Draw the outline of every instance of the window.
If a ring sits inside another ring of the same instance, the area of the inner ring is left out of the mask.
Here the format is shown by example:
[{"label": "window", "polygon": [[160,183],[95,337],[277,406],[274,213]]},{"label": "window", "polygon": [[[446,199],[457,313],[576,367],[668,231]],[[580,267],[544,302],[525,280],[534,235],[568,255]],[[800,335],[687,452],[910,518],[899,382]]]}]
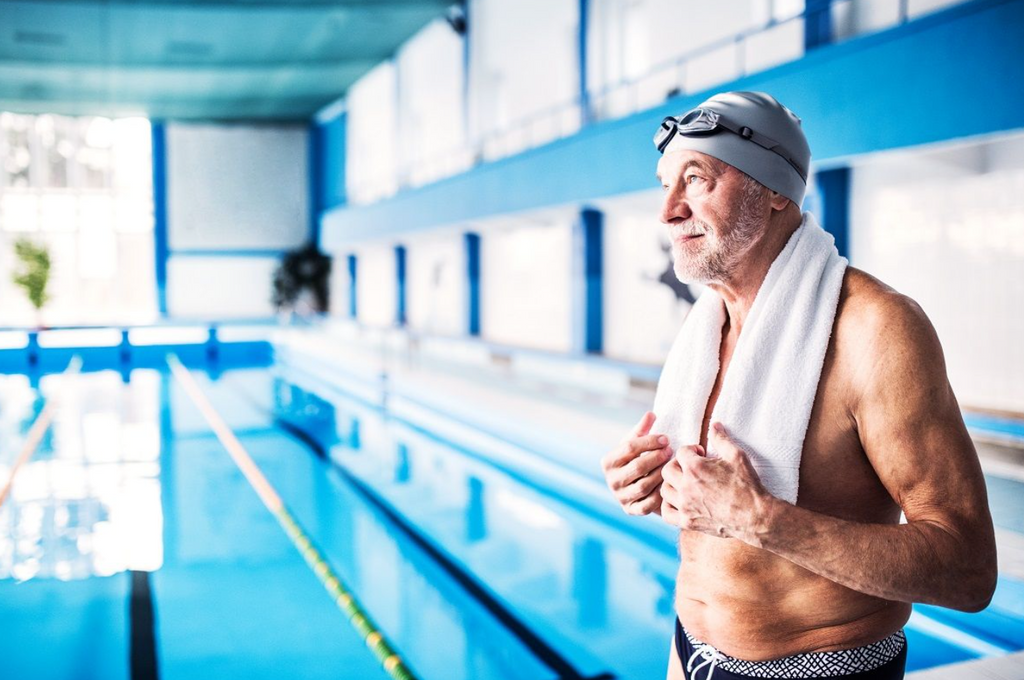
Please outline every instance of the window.
[{"label": "window", "polygon": [[[155,293],[151,140],[150,123],[142,118],[73,117],[47,114],[29,115],[4,112],[0,114],[0,262],[0,300],[0,326],[18,326],[129,323],[149,322],[157,317]],[[38,316],[21,289],[12,282],[12,273],[21,267],[14,254],[14,242],[26,237],[49,248],[51,265],[47,302]]]}]

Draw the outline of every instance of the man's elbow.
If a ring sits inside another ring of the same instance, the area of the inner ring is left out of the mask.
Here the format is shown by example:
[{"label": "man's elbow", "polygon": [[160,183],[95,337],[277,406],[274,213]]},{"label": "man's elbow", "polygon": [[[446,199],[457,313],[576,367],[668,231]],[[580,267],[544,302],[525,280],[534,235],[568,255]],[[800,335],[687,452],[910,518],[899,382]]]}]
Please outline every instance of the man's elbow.
[{"label": "man's elbow", "polygon": [[955,603],[949,604],[951,608],[969,613],[977,613],[987,608],[993,598],[997,582],[998,572],[993,555],[992,563],[983,565],[975,564],[965,570],[956,588]]}]

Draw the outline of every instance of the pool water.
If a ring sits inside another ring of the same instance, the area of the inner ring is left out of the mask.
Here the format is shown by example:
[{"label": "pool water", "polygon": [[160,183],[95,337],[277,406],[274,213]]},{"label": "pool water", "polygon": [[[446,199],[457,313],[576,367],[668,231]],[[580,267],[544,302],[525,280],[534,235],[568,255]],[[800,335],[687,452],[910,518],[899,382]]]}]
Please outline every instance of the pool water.
[{"label": "pool water", "polygon": [[[395,414],[297,369],[280,366],[193,371],[206,395],[330,564],[414,673],[421,678],[663,677],[672,627],[675,548],[669,534],[636,527],[540,476],[525,451],[514,457],[492,440],[446,422],[444,413]],[[62,406],[33,460],[18,473],[12,496],[0,510],[4,533],[0,541],[0,656],[5,678],[205,678],[384,678],[388,676],[235,465],[189,396],[167,370],[138,368],[125,375],[106,370],[74,376],[0,376],[0,465],[6,474],[45,398],[60,398]],[[991,608],[973,615],[919,606],[908,630],[910,670],[1024,648],[1024,583],[1003,576]],[[1020,482],[992,478],[989,483],[997,525],[1018,532]]]}]

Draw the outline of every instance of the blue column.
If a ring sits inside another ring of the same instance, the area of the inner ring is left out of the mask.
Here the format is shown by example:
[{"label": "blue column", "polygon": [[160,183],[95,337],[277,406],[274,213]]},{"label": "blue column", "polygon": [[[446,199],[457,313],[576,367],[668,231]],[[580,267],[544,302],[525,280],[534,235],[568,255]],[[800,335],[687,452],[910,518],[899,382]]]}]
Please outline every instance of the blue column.
[{"label": "blue column", "polygon": [[324,212],[332,208],[343,205],[347,202],[345,182],[345,166],[347,114],[343,110],[330,118],[322,120],[318,118],[309,125],[309,178],[310,232],[312,244],[319,246],[320,236],[320,220]]},{"label": "blue column", "polygon": [[119,346],[119,360],[121,365],[130,364],[132,357],[132,347],[130,342],[129,331],[128,329],[121,329],[121,342]]},{"label": "blue column", "polygon": [[323,204],[322,193],[324,163],[322,150],[323,138],[323,133],[319,124],[314,120],[307,126],[307,178],[309,234],[310,243],[319,247],[319,221],[320,215],[324,208]]},{"label": "blue column", "polygon": [[818,47],[829,44],[832,40],[831,13],[831,0],[805,0],[804,47],[806,52]]},{"label": "blue column", "polygon": [[480,319],[481,315],[480,310],[481,306],[480,295],[480,236],[475,233],[464,233],[464,240],[467,280],[467,331],[469,336],[480,337]]},{"label": "blue column", "polygon": [[835,237],[835,242],[839,255],[849,258],[849,212],[851,180],[851,170],[848,166],[835,169],[820,171],[815,174],[815,183],[817,190],[822,226]]},{"label": "blue column", "polygon": [[167,186],[166,169],[167,165],[166,146],[166,130],[163,122],[153,121],[151,125],[154,220],[154,242],[157,309],[161,317],[166,317],[168,313],[166,291],[168,251],[167,194]]},{"label": "blue column", "polygon": [[591,111],[587,83],[587,52],[588,36],[589,0],[579,0],[578,54],[579,76],[579,99],[581,115],[581,125],[585,126],[592,121]]},{"label": "blue column", "polygon": [[349,317],[353,319],[357,319],[357,256],[354,254],[349,254],[347,258],[349,281]]},{"label": "blue column", "polygon": [[573,242],[574,350],[581,353],[601,353],[603,349],[603,213],[592,208],[583,208],[574,227]]},{"label": "blue column", "polygon": [[394,249],[395,253],[396,271],[396,288],[397,294],[395,323],[399,326],[405,326],[407,321],[406,316],[406,247],[398,245]]}]

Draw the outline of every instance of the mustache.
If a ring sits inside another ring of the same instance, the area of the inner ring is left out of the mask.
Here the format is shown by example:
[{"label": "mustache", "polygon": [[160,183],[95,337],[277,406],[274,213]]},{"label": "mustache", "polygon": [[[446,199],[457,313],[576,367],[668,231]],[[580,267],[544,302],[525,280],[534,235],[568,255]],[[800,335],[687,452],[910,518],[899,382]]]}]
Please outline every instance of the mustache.
[{"label": "mustache", "polygon": [[699,220],[691,219],[674,226],[672,230],[672,236],[676,238],[684,236],[688,237],[707,234],[712,231],[708,224]]}]

